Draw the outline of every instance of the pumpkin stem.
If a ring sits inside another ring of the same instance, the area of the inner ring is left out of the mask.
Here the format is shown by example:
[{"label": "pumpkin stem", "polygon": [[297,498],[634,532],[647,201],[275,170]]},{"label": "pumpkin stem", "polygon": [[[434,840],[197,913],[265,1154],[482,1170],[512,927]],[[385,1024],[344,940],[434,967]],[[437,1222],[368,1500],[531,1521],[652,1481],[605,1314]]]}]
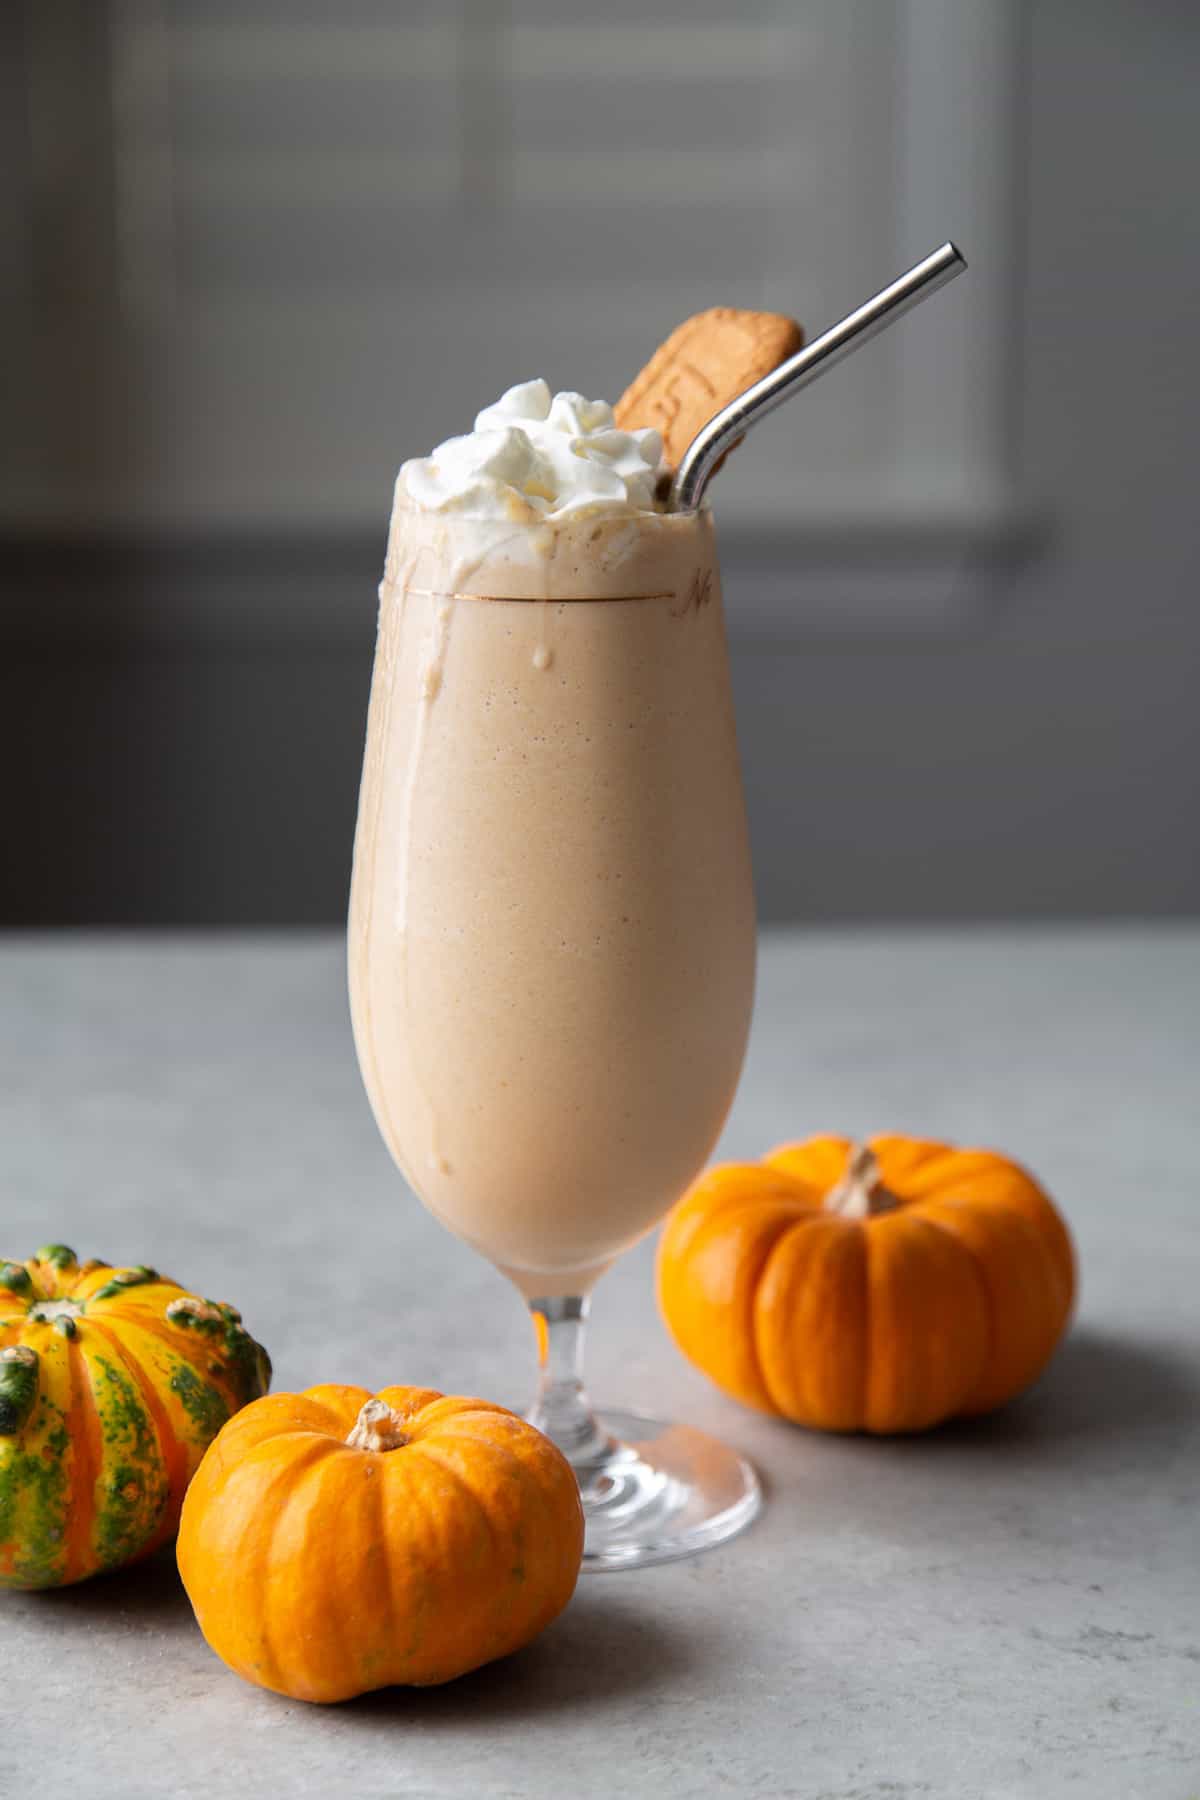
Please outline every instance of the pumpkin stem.
[{"label": "pumpkin stem", "polygon": [[399,1414],[376,1397],[363,1403],[354,1426],[346,1440],[348,1447],[375,1452],[391,1451],[407,1444],[409,1439],[403,1428],[403,1422]]},{"label": "pumpkin stem", "polygon": [[878,1159],[871,1147],[865,1143],[852,1146],[844,1176],[826,1195],[822,1209],[847,1219],[866,1219],[898,1208],[902,1203],[898,1196],[885,1187],[881,1178]]}]

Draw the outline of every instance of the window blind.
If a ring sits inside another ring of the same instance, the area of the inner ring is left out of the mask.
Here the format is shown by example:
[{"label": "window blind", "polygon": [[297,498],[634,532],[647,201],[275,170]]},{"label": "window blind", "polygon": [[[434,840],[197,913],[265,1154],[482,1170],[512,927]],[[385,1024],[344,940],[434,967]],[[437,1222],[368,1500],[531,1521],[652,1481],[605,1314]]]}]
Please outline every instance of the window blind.
[{"label": "window blind", "polygon": [[[555,1],[195,0],[30,0],[18,46],[19,113],[29,124],[19,158],[19,261],[3,302],[32,347],[23,376],[21,444],[6,447],[5,512],[150,527],[382,525],[396,464],[461,429],[507,384],[533,376],[614,399],[660,339],[686,314],[717,303],[778,309],[818,330],[958,225],[952,220],[919,239],[905,187],[924,139],[912,105],[934,57],[952,89],[988,50],[988,1],[881,0],[743,0],[736,12],[711,0],[644,6],[611,0],[597,17]],[[996,485],[997,369],[967,342],[931,381],[971,386],[968,417],[992,421],[978,443],[939,427],[914,447],[897,412],[914,346],[930,343],[933,320],[911,320],[756,433],[721,478],[727,515],[787,527],[839,509],[864,516],[927,498],[968,510]],[[1004,81],[995,98],[967,155],[993,154]]]}]

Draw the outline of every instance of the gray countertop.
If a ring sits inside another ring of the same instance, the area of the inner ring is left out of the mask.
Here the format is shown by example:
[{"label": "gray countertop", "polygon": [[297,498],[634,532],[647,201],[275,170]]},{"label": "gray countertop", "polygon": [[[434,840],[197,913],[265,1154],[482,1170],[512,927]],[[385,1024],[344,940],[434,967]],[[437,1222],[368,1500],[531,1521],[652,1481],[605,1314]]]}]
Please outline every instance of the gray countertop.
[{"label": "gray countertop", "polygon": [[[1174,929],[790,934],[766,938],[751,1056],[720,1153],[745,1156],[816,1129],[903,1129],[1006,1147],[1040,1174],[1070,1218],[1080,1251],[1083,1295],[1071,1336],[1036,1390],[995,1418],[896,1443],[820,1437],[740,1411],[678,1358],[654,1315],[649,1242],[627,1257],[598,1289],[590,1363],[596,1395],[702,1424],[745,1449],[764,1473],[769,1505],[751,1533],[706,1557],[660,1569],[586,1578],[565,1616],[529,1651],[442,1690],[394,1690],[336,1709],[308,1708],[242,1685],[200,1640],[169,1559],[54,1595],[0,1594],[0,1795],[63,1789],[90,1800],[428,1796],[795,1796],[810,1800],[1191,1800],[1200,1780],[1200,930]],[[533,1339],[516,1295],[409,1197],[378,1141],[357,1076],[348,1028],[340,942],[331,937],[7,939],[0,948],[0,1252],[21,1257],[50,1236],[117,1261],[153,1261],[187,1284],[236,1302],[275,1356],[278,1388],[326,1380],[419,1382],[523,1404],[532,1385]]]}]

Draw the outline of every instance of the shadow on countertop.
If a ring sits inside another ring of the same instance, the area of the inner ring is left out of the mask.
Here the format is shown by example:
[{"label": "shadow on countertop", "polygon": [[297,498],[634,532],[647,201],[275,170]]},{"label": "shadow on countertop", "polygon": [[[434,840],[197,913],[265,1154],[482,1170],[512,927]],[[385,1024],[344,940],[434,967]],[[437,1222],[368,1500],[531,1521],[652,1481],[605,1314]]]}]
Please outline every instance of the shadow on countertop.
[{"label": "shadow on countertop", "polygon": [[[453,1729],[492,1718],[544,1715],[553,1712],[653,1696],[695,1673],[705,1659],[704,1645],[654,1615],[651,1607],[614,1592],[609,1582],[583,1578],[567,1611],[535,1642],[520,1652],[436,1688],[393,1687],[370,1693],[332,1708],[303,1709],[314,1717],[330,1711],[348,1720],[420,1723],[423,1729]],[[167,1546],[143,1563],[69,1587],[4,1595],[5,1603],[72,1625],[102,1624],[132,1634],[177,1637],[198,1634],[192,1611],[176,1570],[173,1548]],[[263,1690],[259,1696],[264,1704],[297,1705]]]},{"label": "shadow on countertop", "polygon": [[84,1625],[89,1619],[119,1624],[123,1628],[159,1632],[191,1632],[196,1629],[192,1611],[178,1575],[173,1544],[165,1546],[140,1563],[68,1586],[31,1592],[15,1592],[4,1596],[5,1605],[39,1608]]},{"label": "shadow on countertop", "polygon": [[892,1441],[922,1447],[1058,1446],[1098,1437],[1126,1441],[1200,1417],[1200,1346],[1194,1359],[1155,1344],[1081,1325],[1070,1332],[1043,1375],[1027,1393],[992,1415],[951,1422],[931,1433]]},{"label": "shadow on countertop", "polygon": [[583,1577],[566,1612],[535,1642],[523,1650],[440,1687],[419,1689],[399,1687],[378,1690],[338,1709],[361,1719],[391,1723],[419,1719],[422,1729],[454,1729],[488,1720],[575,1711],[586,1704],[590,1712],[635,1698],[645,1701],[694,1677],[706,1660],[705,1644],[654,1614],[647,1592],[634,1602],[614,1591],[609,1578]]}]

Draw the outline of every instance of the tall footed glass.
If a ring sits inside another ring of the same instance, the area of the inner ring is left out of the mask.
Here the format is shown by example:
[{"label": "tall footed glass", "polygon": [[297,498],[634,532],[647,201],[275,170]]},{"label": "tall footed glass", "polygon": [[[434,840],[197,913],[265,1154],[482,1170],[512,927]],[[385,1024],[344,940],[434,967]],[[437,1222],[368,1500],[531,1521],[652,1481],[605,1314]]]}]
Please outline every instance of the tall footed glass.
[{"label": "tall footed glass", "polygon": [[713,528],[708,511],[576,518],[530,525],[420,512],[397,506],[384,578],[357,832],[349,934],[350,999],[360,1068],[380,1130],[400,1169],[431,1213],[508,1275],[532,1308],[542,1355],[541,1391],[530,1417],[566,1452],[578,1475],[587,1518],[586,1567],[622,1567],[670,1559],[730,1536],[756,1515],[760,1490],[750,1467],[700,1431],[590,1409],[581,1379],[582,1338],[591,1288],[613,1260],[654,1226],[707,1160],[726,1117],[742,1066],[754,990],[755,918]]}]

